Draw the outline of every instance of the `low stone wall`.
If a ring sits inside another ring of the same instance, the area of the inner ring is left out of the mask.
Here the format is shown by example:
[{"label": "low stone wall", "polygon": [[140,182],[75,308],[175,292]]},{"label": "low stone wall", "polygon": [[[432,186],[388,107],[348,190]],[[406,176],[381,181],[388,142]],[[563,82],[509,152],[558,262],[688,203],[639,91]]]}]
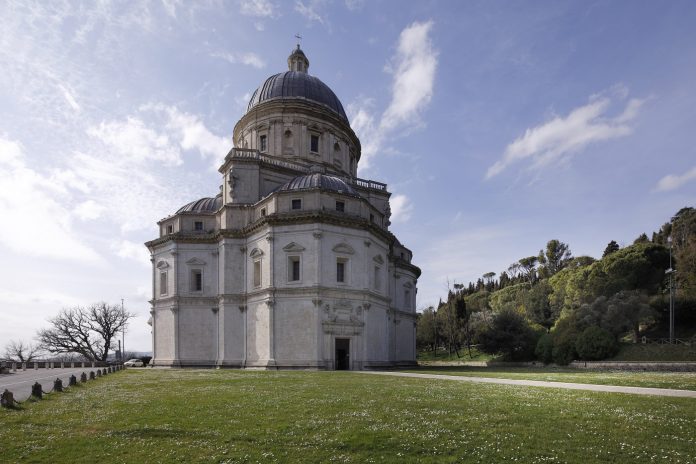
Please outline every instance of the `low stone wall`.
[{"label": "low stone wall", "polygon": [[559,366],[555,364],[550,364],[546,365],[540,362],[529,362],[469,361],[430,361],[428,362],[420,362],[419,366],[435,367],[439,366],[446,367],[469,367],[514,368],[547,368],[551,369],[558,368],[593,369],[600,370],[620,370],[643,371],[686,372],[696,372],[696,362],[654,362],[632,361],[575,361],[567,366]]},{"label": "low stone wall", "polygon": [[619,370],[644,371],[661,371],[684,372],[696,372],[696,362],[658,362],[606,361],[574,361],[568,366],[573,368],[586,369]]}]

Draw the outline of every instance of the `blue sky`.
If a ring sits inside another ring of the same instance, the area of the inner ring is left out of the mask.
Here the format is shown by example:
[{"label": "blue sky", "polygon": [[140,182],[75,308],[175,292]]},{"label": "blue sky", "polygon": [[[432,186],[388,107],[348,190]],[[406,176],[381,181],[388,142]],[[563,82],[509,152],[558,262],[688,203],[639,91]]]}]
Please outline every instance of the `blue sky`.
[{"label": "blue sky", "polygon": [[214,195],[221,181],[215,168],[230,148],[232,128],[244,111],[251,93],[267,76],[286,70],[286,60],[299,32],[313,74],[329,85],[342,101],[364,146],[359,176],[389,183],[393,196],[393,232],[414,251],[414,262],[422,268],[418,297],[419,308],[435,303],[446,292],[446,281],[469,282],[489,271],[500,272],[516,259],[536,253],[553,237],[569,244],[574,255],[599,256],[610,239],[626,246],[642,232],[651,233],[683,206],[694,206],[696,194],[696,28],[696,3],[691,1],[572,2],[243,0],[224,2],[33,2],[0,1],[0,216],[0,348],[11,339],[30,341],[46,319],[63,307],[99,301],[121,302],[137,315],[125,339],[129,348],[149,350],[150,262],[143,242],[156,237],[156,222],[192,199]]}]

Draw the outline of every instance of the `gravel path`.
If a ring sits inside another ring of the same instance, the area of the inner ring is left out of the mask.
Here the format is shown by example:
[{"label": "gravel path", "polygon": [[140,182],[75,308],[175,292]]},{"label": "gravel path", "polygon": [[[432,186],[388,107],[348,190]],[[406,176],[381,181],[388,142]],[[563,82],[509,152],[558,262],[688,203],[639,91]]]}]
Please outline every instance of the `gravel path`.
[{"label": "gravel path", "polygon": [[506,379],[494,378],[428,374],[381,371],[360,371],[363,373],[373,375],[381,375],[416,378],[485,383],[553,388],[561,388],[575,390],[583,390],[603,392],[620,393],[677,397],[696,398],[696,391],[659,388],[654,388],[623,386],[587,384],[577,383]]}]

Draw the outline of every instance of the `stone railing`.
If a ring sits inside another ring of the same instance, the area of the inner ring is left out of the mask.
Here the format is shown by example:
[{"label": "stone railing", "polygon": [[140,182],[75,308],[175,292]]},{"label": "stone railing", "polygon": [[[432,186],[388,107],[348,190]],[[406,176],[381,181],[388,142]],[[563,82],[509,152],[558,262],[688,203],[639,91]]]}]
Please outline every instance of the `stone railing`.
[{"label": "stone railing", "polygon": [[[261,154],[258,150],[241,148],[232,148],[225,159],[246,159],[257,160],[269,165],[280,167],[303,173],[311,173],[313,169],[304,165],[275,158],[270,156]],[[372,189],[380,191],[386,191],[388,186],[384,183],[358,178],[350,178],[341,176],[347,183],[361,188]]]}]

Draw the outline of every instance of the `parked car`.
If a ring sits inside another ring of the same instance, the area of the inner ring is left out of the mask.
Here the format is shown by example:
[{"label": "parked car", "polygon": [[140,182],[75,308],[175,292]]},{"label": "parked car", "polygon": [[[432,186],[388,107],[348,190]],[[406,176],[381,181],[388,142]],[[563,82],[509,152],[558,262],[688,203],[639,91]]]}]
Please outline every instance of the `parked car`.
[{"label": "parked car", "polygon": [[124,366],[129,367],[143,367],[144,365],[144,363],[139,359],[135,358],[129,360],[124,363]]}]

